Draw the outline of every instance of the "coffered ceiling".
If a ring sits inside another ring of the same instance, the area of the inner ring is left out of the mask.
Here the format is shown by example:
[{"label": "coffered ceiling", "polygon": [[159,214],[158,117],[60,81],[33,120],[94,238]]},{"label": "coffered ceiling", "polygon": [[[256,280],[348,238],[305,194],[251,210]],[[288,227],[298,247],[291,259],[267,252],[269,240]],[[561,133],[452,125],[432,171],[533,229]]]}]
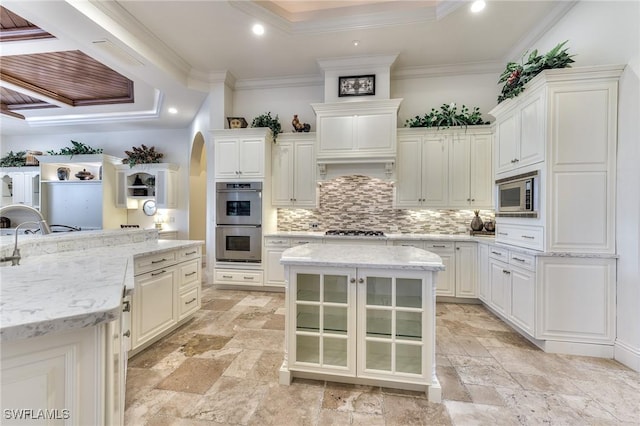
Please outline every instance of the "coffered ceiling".
[{"label": "coffered ceiling", "polygon": [[[523,50],[566,13],[573,3],[565,1],[488,1],[482,14],[470,14],[467,1],[438,0],[434,1],[224,1],[146,0],[142,1],[4,0],[0,22],[2,134],[100,129],[119,130],[150,128],[186,127],[193,118],[213,83],[224,81],[236,89],[322,83],[318,59],[374,55],[399,54],[391,74],[393,78],[461,72],[499,72],[507,60],[518,59]],[[265,36],[257,37],[249,31],[254,22],[264,24]],[[178,108],[178,114],[167,114],[168,107]]]}]

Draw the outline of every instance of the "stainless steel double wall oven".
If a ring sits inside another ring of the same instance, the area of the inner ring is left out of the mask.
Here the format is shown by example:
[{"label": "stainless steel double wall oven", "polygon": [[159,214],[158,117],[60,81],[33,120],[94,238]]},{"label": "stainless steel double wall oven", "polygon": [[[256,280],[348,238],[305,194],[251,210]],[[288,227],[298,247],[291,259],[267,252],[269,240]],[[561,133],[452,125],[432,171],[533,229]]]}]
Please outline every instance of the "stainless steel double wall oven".
[{"label": "stainless steel double wall oven", "polygon": [[257,263],[261,262],[262,228],[262,182],[217,182],[216,187],[216,257],[217,261],[243,262],[252,262]]}]

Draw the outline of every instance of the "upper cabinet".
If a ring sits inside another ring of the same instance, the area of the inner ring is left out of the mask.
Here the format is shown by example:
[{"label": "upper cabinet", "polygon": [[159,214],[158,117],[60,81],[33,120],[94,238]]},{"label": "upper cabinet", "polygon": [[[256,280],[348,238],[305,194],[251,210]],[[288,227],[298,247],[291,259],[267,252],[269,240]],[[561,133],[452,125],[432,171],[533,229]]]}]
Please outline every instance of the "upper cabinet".
[{"label": "upper cabinet", "polygon": [[317,116],[317,156],[318,160],[335,159],[347,159],[360,160],[386,158],[395,158],[396,154],[397,122],[397,111],[402,99],[357,101],[350,102],[311,104]]},{"label": "upper cabinet", "polygon": [[492,137],[490,130],[486,125],[475,128],[438,130],[419,128],[398,130],[397,182],[395,202],[398,208],[426,207],[445,208],[493,208]]},{"label": "upper cabinet", "polygon": [[40,178],[40,171],[38,167],[7,167],[0,169],[0,177],[2,181],[2,197],[0,206],[4,206],[10,204],[24,204],[38,209],[40,204],[39,184]]},{"label": "upper cabinet", "polygon": [[215,179],[225,180],[263,179],[265,175],[265,160],[267,156],[267,145],[272,143],[271,131],[267,128],[245,128],[239,129],[213,130],[215,161]]},{"label": "upper cabinet", "polygon": [[545,155],[545,129],[546,123],[544,114],[545,108],[545,91],[539,88],[519,97],[516,102],[505,101],[489,113],[496,117],[495,129],[496,141],[496,175],[502,174],[544,161]]},{"label": "upper cabinet", "polygon": [[137,200],[155,199],[157,208],[177,208],[177,195],[178,165],[167,163],[154,163],[152,164],[141,164],[131,167],[126,164],[117,165],[116,180],[117,184],[116,197],[116,206],[120,208],[137,208],[138,205]]},{"label": "upper cabinet", "polygon": [[316,186],[315,141],[316,141],[315,133],[290,133],[279,135],[277,142],[273,150],[272,173],[272,206],[283,207],[312,208],[317,207]]}]

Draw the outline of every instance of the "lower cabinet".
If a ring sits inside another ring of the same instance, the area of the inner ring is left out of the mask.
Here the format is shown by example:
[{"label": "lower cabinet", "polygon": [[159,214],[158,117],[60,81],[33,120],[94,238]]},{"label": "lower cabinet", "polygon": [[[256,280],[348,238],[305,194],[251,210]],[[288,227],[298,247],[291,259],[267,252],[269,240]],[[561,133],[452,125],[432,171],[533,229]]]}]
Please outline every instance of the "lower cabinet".
[{"label": "lower cabinet", "polygon": [[[201,305],[201,247],[190,247],[142,257],[135,260],[135,287],[132,299],[131,314],[132,318],[131,337],[131,349],[128,356],[133,355],[157,340],[199,309]],[[143,273],[139,271],[148,271]]]},{"label": "lower cabinet", "polygon": [[489,292],[486,302],[491,308],[532,337],[535,337],[535,304],[536,285],[535,258],[531,256],[512,252],[508,250],[491,246],[489,250]]},{"label": "lower cabinet", "polygon": [[3,424],[36,424],[105,425],[122,425],[124,421],[125,359],[122,343],[120,323],[119,319],[108,323],[15,341],[3,342],[1,349],[2,361],[0,404],[3,417]]},{"label": "lower cabinet", "polygon": [[478,292],[478,296],[480,300],[486,303],[488,302],[489,290],[489,245],[482,243],[478,243],[478,253],[477,268],[478,272],[477,277]]},{"label": "lower cabinet", "polygon": [[429,319],[434,317],[431,279],[425,279],[425,272],[358,268],[323,268],[308,266],[290,266],[289,271],[289,286],[287,290],[287,321],[286,340],[287,360],[281,371],[281,383],[288,384],[290,380],[290,371],[329,374],[336,376],[351,377],[421,385],[431,384],[434,377],[433,323]]}]

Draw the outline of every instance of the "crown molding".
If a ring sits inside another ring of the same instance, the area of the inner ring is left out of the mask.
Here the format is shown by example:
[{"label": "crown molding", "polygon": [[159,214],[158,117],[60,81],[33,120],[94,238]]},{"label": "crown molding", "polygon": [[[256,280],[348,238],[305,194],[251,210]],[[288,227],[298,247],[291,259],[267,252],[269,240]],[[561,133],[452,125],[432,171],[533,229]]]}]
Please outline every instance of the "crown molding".
[{"label": "crown molding", "polygon": [[274,88],[300,87],[317,86],[322,86],[324,83],[324,78],[320,75],[310,75],[306,76],[291,76],[275,78],[261,79],[245,79],[236,81],[235,86],[235,90],[273,89]]},{"label": "crown molding", "polygon": [[318,59],[317,62],[319,66],[323,71],[332,70],[337,70],[372,67],[383,67],[390,68],[398,57],[398,53],[387,55],[367,55],[351,57],[328,58],[322,59]]},{"label": "crown molding", "polygon": [[481,62],[458,64],[443,65],[419,67],[408,67],[394,70],[391,76],[391,80],[401,80],[417,78],[439,77],[443,76],[500,73],[504,68],[504,63],[500,61],[485,61]]}]

